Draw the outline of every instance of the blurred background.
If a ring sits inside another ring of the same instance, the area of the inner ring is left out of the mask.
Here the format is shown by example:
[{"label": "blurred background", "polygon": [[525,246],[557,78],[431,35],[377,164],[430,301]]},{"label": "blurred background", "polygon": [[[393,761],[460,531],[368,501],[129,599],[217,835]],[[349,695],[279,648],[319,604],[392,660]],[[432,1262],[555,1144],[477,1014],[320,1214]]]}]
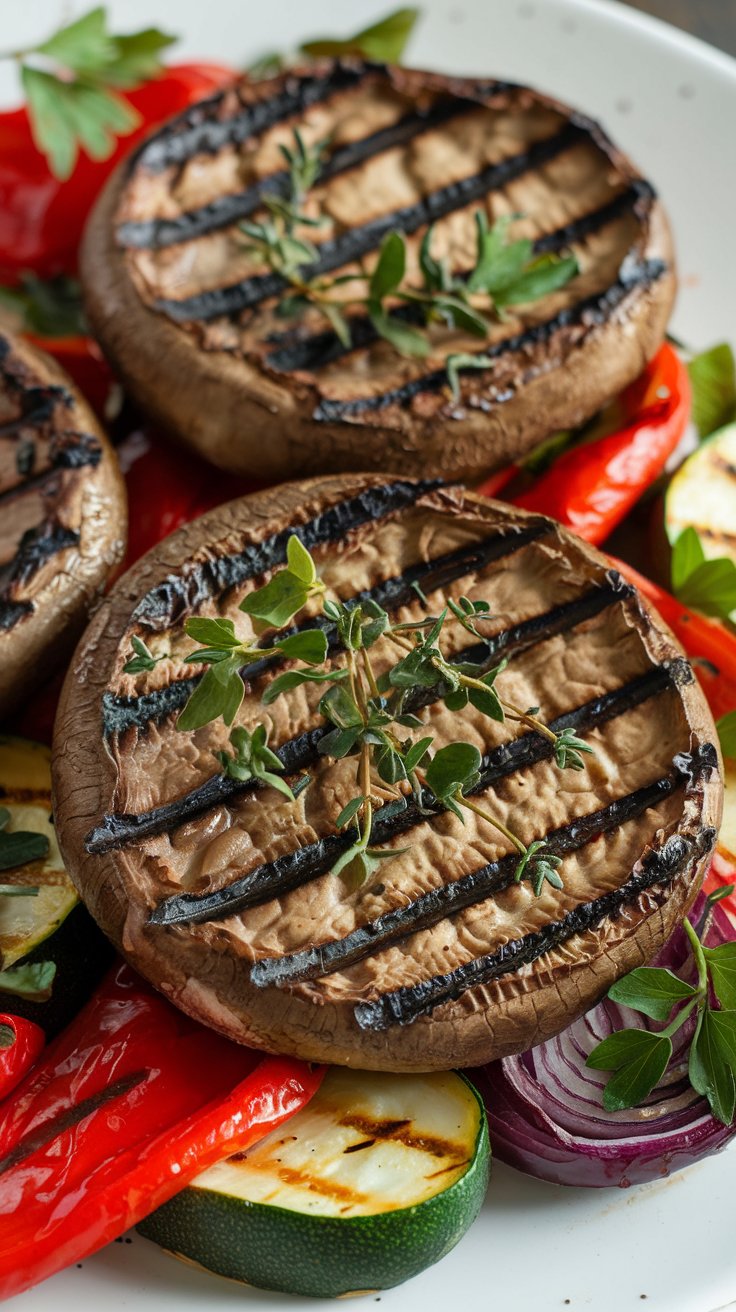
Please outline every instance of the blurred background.
[{"label": "blurred background", "polygon": [[626,0],[634,7],[671,23],[736,56],[736,0]]}]

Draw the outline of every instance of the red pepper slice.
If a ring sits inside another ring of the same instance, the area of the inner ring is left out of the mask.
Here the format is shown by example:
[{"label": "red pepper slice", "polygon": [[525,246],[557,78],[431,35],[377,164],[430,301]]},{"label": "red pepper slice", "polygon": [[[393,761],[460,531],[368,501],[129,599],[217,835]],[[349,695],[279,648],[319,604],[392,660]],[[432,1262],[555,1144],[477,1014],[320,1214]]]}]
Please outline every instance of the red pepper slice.
[{"label": "red pepper slice", "polygon": [[591,543],[601,544],[625,517],[646,489],[658,478],[683,435],[689,418],[691,391],[686,367],[672,347],[665,343],[637,381],[622,393],[623,410],[631,420],[626,426],[607,436],[567,451],[514,503],[525,509],[552,516]]},{"label": "red pepper slice", "polygon": [[39,1026],[27,1019],[6,1014],[0,1014],[0,1029],[5,1028],[12,1031],[14,1037],[8,1046],[0,1046],[0,1101],[8,1096],[35,1063],[45,1045],[45,1033]]},{"label": "red pepper slice", "polygon": [[0,282],[14,282],[22,271],[30,269],[45,278],[61,272],[74,273],[77,265],[77,250],[86,219],[101,187],[115,166],[152,127],[211,93],[234,77],[233,70],[215,63],[171,64],[160,76],[123,95],[142,118],[134,132],[119,139],[114,152],[105,160],[93,160],[82,152],[70,178],[63,182],[53,177],[43,154],[36,148],[25,107],[0,113]]},{"label": "red pepper slice", "polygon": [[694,663],[694,667],[715,719],[736,708],[736,638],[720,623],[687,608],[673,596],[627,564],[613,557],[609,557],[613,566],[651,601]]},{"label": "red pepper slice", "polygon": [[116,966],[72,1025],[51,1045],[45,1059],[0,1108],[0,1298],[8,1298],[96,1251],[172,1196],[209,1165],[249,1146],[306,1104],[321,1082],[322,1071],[292,1059],[269,1057],[229,1042],[176,1010],[125,965]]}]

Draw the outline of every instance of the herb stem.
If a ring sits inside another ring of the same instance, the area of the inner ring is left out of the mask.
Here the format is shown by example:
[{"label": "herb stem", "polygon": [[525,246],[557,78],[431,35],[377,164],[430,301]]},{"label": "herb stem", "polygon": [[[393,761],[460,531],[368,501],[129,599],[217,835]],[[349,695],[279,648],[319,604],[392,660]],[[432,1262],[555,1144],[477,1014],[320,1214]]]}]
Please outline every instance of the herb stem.
[{"label": "herb stem", "polygon": [[701,942],[687,916],[682,923],[691,945],[698,972],[698,985],[699,991],[702,995],[707,991],[708,977],[707,965]]},{"label": "herb stem", "polygon": [[364,668],[371,692],[372,698],[380,699],[381,696],[367,649],[363,648],[361,654]]},{"label": "herb stem", "polygon": [[500,821],[488,812],[466,798],[459,791],[454,795],[457,802],[488,822],[507,838],[521,855],[525,855],[527,850],[523,842],[508,828]]},{"label": "herb stem", "polygon": [[659,1032],[661,1036],[671,1038],[683,1025],[691,1014],[694,1008],[702,1006],[704,999],[704,993],[700,992],[692,998],[688,1002],[677,1015],[668,1027]]},{"label": "herb stem", "polygon": [[549,740],[553,742],[557,742],[557,735],[544,724],[541,720],[512,703],[500,698],[501,703],[504,709],[510,713],[510,716],[518,721],[525,723],[531,728],[541,734]]}]

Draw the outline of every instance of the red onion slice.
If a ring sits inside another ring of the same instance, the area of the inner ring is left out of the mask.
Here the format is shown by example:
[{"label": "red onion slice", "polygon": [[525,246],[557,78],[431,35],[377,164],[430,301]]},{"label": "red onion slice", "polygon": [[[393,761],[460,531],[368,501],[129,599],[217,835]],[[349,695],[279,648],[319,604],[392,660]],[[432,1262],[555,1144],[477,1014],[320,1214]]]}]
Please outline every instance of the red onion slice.
[{"label": "red onion slice", "polygon": [[[608,1073],[586,1068],[586,1058],[598,1042],[621,1028],[659,1028],[646,1017],[606,999],[556,1037],[520,1055],[504,1059],[470,1074],[486,1098],[493,1151],[498,1159],[545,1181],[583,1187],[628,1186],[664,1177],[722,1148],[736,1133],[736,1126],[725,1127],[711,1115],[707,1101],[692,1090],[687,1077],[688,1046],[695,1019],[674,1035],[674,1058],[664,1077],[641,1108],[608,1113],[601,1104]],[[653,963],[679,972],[689,959],[686,935],[679,928]],[[704,942],[711,947],[734,939],[734,929],[725,910],[713,906]],[[707,903],[701,894],[689,916],[696,928]]]}]

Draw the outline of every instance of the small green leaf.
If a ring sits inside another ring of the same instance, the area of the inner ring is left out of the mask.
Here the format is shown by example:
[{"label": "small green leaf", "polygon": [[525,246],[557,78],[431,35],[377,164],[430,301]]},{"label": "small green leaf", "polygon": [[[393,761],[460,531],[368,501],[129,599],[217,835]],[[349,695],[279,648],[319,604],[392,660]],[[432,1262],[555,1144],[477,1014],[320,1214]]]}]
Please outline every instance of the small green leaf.
[{"label": "small green leaf", "polygon": [[212,665],[204,675],[177,720],[177,729],[184,731],[193,731],[221,717],[229,725],[233,721],[242,701],[245,691],[243,682],[236,668],[229,661],[218,665]]},{"label": "small green leaf", "polygon": [[650,1051],[653,1042],[658,1036],[647,1029],[625,1029],[612,1034],[593,1048],[586,1061],[586,1066],[592,1069],[615,1070],[638,1060]]},{"label": "small green leaf", "polygon": [[340,307],[334,303],[323,300],[316,302],[316,306],[328,320],[340,343],[348,351],[352,344],[351,330],[349,321]]},{"label": "small green leaf", "polygon": [[331,756],[337,759],[341,759],[348,755],[356,748],[361,732],[357,726],[352,728],[344,729],[336,728],[325,735],[318,743],[318,751],[320,755]]},{"label": "small green leaf", "polygon": [[460,372],[470,370],[486,370],[493,367],[495,362],[491,356],[484,354],[453,353],[448,356],[445,362],[449,386],[454,398],[460,399]]},{"label": "small green leaf", "polygon": [[[733,1122],[736,1103],[736,1083],[733,1070],[736,1065],[736,1013],[719,1012],[706,1008],[701,1017],[699,1027],[691,1048],[690,1076],[695,1088],[707,1097],[713,1115],[725,1125],[729,1125]],[[693,1047],[696,1054],[692,1058]]]},{"label": "small green leaf", "polygon": [[577,770],[585,769],[581,754],[594,754],[594,748],[584,740],[576,736],[572,728],[566,728],[556,735],[554,752],[556,765],[560,769],[570,768]]},{"label": "small green leaf", "polygon": [[4,829],[0,836],[0,870],[7,870],[23,866],[37,860],[43,859],[49,854],[49,840],[45,835],[31,831],[22,831],[10,832]]},{"label": "small green leaf", "polygon": [[177,37],[166,33],[157,28],[148,28],[136,33],[113,37],[115,49],[115,58],[113,63],[108,65],[104,72],[105,83],[123,89],[132,89],[158,76],[162,69],[161,52],[177,42]]},{"label": "small green leaf", "polygon": [[285,656],[289,659],[300,659],[311,665],[321,665],[326,658],[328,650],[328,643],[326,634],[320,629],[311,629],[294,634],[279,641],[276,647]]},{"label": "small green leaf", "polygon": [[240,604],[240,609],[258,620],[278,628],[283,627],[305,604],[309,595],[308,585],[289,570],[281,570],[275,574],[265,586],[247,595]]},{"label": "small green leaf", "polygon": [[323,682],[347,679],[347,671],[326,670],[322,671],[309,669],[288,671],[278,676],[267,686],[262,695],[262,701],[264,705],[270,705],[282,694],[309,682]]},{"label": "small green leaf", "polygon": [[363,718],[358,707],[347,689],[341,685],[336,685],[328,690],[320,700],[319,709],[321,714],[339,728],[349,728],[362,727],[363,723]]},{"label": "small green leaf", "polygon": [[105,6],[98,6],[69,24],[64,26],[36,48],[37,52],[76,72],[94,73],[103,70],[114,61],[116,52],[114,38],[107,32]]},{"label": "small green leaf", "polygon": [[34,1002],[44,1002],[50,998],[54,979],[56,974],[56,964],[52,962],[42,962],[18,966],[0,972],[0,991]]},{"label": "small green leaf", "polygon": [[497,306],[504,306],[531,302],[565,286],[579,271],[578,263],[575,257],[560,258],[555,255],[550,254],[541,256],[530,265],[518,279],[494,295],[494,301]]},{"label": "small green leaf", "polygon": [[438,750],[428,765],[426,771],[427,784],[438,800],[444,802],[455,793],[462,790],[477,776],[481,762],[481,753],[471,744],[463,742],[454,742]]},{"label": "small green leaf", "polygon": [[688,366],[692,390],[692,419],[702,440],[736,418],[736,364],[731,346],[726,343],[721,343],[692,358]]},{"label": "small green leaf", "polygon": [[671,569],[671,580],[673,589],[676,593],[685,585],[688,579],[706,560],[705,552],[697,532],[692,526],[688,526],[678,536],[672,548]]},{"label": "small green leaf", "polygon": [[438,295],[433,302],[433,308],[445,319],[449,326],[464,329],[472,334],[485,338],[488,334],[488,323],[484,317],[465,303],[459,297],[448,295]]},{"label": "small green leaf", "polygon": [[413,744],[404,755],[404,765],[408,774],[414,771],[422,762],[433,743],[433,736],[426,736]]},{"label": "small green leaf", "polygon": [[429,352],[429,344],[422,332],[392,315],[387,313],[374,304],[369,310],[369,317],[377,333],[402,355],[409,357],[426,357]]},{"label": "small green leaf", "polygon": [[342,809],[335,822],[336,827],[339,829],[346,828],[362,808],[366,799],[362,794],[352,800]]},{"label": "small green leaf", "polygon": [[725,757],[736,760],[736,709],[727,713],[718,720],[716,725],[719,737],[722,752]]},{"label": "small green leaf", "polygon": [[703,948],[713,987],[717,997],[722,1006],[727,1009],[736,1009],[736,942],[730,942],[715,948]]},{"label": "small green leaf", "polygon": [[287,542],[287,559],[289,571],[308,586],[312,585],[317,577],[316,567],[310,553],[297,536],[293,534]]},{"label": "small green leaf", "polygon": [[646,1015],[655,1020],[666,1021],[675,1005],[693,996],[698,990],[667,969],[652,967],[641,967],[635,969],[614,984],[607,995],[614,1001]]},{"label": "small green leaf", "polygon": [[[45,281],[28,271],[21,274],[18,287],[0,287],[0,304],[5,305],[12,314],[19,317],[21,328],[42,336],[55,337],[86,335],[89,329],[82,305],[80,284],[77,279],[62,274]],[[21,470],[21,473],[29,474],[31,469]],[[32,444],[29,452],[34,453]]]},{"label": "small green leaf", "polygon": [[480,680],[484,683],[488,681],[487,691],[483,692],[475,688],[468,689],[469,702],[479,711],[494,721],[501,722],[505,721],[505,713],[498,695],[493,686],[494,674],[490,674]]},{"label": "small green leaf", "polygon": [[420,13],[418,8],[406,7],[398,9],[374,24],[350,37],[341,39],[329,38],[316,39],[303,43],[300,48],[303,53],[313,57],[352,54],[362,55],[366,58],[389,63],[398,63]]},{"label": "small green leaf", "polygon": [[619,1067],[615,1074],[608,1080],[603,1095],[603,1104],[606,1111],[622,1110],[640,1105],[659,1083],[672,1057],[672,1043],[667,1036],[646,1032],[650,1040],[648,1049],[644,1050],[633,1060]]},{"label": "small green leaf", "polygon": [[406,264],[406,244],[403,234],[398,231],[392,231],[387,234],[382,243],[378,259],[369,281],[370,299],[380,304],[385,297],[395,291],[403,281]]},{"label": "small green leaf", "polygon": [[240,641],[235,633],[234,623],[229,619],[192,617],[185,623],[185,630],[188,636],[199,642],[216,649],[220,648],[227,649],[240,645]]}]

